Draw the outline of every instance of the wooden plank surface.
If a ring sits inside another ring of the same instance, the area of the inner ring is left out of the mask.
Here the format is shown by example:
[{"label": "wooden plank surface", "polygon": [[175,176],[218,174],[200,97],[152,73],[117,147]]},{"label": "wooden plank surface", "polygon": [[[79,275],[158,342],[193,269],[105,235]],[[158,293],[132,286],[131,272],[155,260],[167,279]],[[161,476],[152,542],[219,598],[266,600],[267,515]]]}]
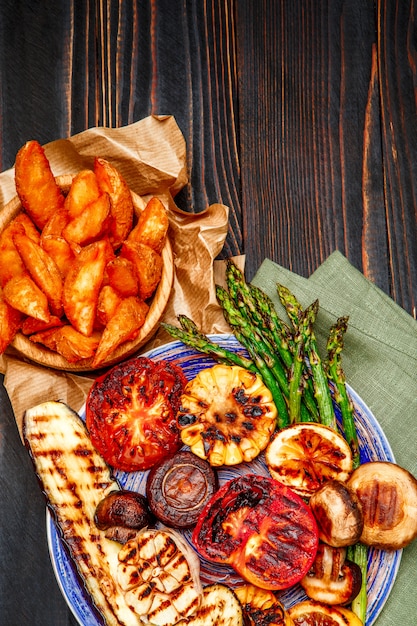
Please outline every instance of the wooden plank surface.
[{"label": "wooden plank surface", "polygon": [[[198,212],[214,201],[230,206],[230,229],[223,255],[246,253],[247,278],[251,279],[265,256],[306,277],[336,248],[409,313],[415,316],[417,292],[417,207],[416,20],[413,0],[320,0],[172,0],[31,2],[27,0],[6,0],[0,3],[0,170],[10,167],[20,146],[31,137],[44,143],[79,132],[93,125],[123,126],[151,114],[173,114],[187,140],[189,183],[176,199],[182,209]],[[57,626],[75,623],[55,582],[46,548],[43,500],[16,432],[4,388],[0,388],[1,422],[0,479],[5,504],[0,509],[0,622],[13,626],[32,625]]]}]

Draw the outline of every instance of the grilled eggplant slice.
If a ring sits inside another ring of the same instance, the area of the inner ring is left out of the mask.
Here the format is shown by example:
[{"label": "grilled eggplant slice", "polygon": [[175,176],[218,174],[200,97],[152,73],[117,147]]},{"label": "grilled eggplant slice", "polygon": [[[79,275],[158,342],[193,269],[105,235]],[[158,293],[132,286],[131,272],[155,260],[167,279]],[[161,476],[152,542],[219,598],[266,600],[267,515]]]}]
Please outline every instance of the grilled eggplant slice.
[{"label": "grilled eggplant slice", "polygon": [[244,626],[243,610],[241,604],[233,590],[224,584],[218,583],[206,586],[203,590],[203,595],[200,607],[191,619],[178,621],[177,626]]},{"label": "grilled eggplant slice", "polygon": [[[120,490],[118,483],[113,478],[109,468],[93,446],[81,419],[70,407],[60,402],[45,402],[26,411],[24,419],[24,438],[43,490],[74,564],[94,604],[107,626],[137,626],[143,621],[131,601],[131,588],[121,587],[119,579],[122,558],[126,558],[127,544],[123,547],[117,542],[106,537],[106,530],[101,530],[96,526],[95,517],[97,506],[110,494]],[[178,613],[183,616],[182,609],[185,604],[178,574],[190,568],[183,552],[174,544],[177,559],[170,562],[171,585],[174,590]],[[154,576],[154,583],[168,585],[167,576]],[[158,550],[150,551],[147,556],[156,558],[156,552],[161,553],[162,549],[158,543]],[[174,601],[168,593],[168,605]],[[168,621],[154,623],[168,625]]]}]

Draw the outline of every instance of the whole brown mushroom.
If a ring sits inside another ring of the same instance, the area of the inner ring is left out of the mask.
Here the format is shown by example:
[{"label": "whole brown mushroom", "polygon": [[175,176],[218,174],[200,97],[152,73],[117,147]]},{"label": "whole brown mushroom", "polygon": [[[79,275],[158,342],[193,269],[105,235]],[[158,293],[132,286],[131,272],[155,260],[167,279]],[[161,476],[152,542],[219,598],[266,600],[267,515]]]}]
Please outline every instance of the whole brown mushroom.
[{"label": "whole brown mushroom", "polygon": [[336,480],[332,480],[324,484],[323,487],[313,494],[310,499],[309,503],[318,525],[320,539],[327,544],[334,547],[342,547],[353,545],[359,541],[362,533],[364,521],[360,502],[356,494],[346,484]]},{"label": "whole brown mushroom", "polygon": [[146,497],[139,493],[126,490],[115,490],[108,494],[97,506],[94,519],[97,527],[101,530],[106,530],[106,537],[124,544],[136,535],[139,530],[152,524],[155,518],[149,508]]}]

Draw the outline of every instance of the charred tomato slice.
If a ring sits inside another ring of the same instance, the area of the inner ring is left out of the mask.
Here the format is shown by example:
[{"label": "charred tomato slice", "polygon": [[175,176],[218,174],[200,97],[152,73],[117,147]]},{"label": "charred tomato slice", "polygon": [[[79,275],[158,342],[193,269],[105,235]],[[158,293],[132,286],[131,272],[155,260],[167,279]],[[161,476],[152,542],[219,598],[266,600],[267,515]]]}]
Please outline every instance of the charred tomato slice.
[{"label": "charred tomato slice", "polygon": [[165,361],[155,362],[145,357],[136,357],[114,367],[93,383],[86,401],[86,423],[93,445],[111,467],[128,472],[148,469],[179,449],[182,444],[176,422],[176,415],[181,394],[187,381],[182,369],[177,365]]},{"label": "charred tomato slice", "polygon": [[307,504],[289,488],[272,478],[251,474],[247,474],[233,479],[225,483],[211,498],[201,513],[191,538],[199,554],[208,560],[231,565],[244,580],[261,588],[277,590],[288,588],[301,580],[313,563],[318,545],[318,531],[316,522]]}]

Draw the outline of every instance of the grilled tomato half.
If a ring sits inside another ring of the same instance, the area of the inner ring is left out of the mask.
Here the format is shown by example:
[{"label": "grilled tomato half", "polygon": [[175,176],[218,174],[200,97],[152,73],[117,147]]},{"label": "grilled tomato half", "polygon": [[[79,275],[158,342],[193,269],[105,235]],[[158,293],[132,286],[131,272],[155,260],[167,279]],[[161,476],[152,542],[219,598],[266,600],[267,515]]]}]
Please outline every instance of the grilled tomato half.
[{"label": "grilled tomato half", "polygon": [[181,441],[176,423],[176,413],[178,409],[180,397],[187,381],[180,366],[163,361],[155,362],[145,357],[135,357],[114,367],[93,383],[86,401],[86,423],[93,445],[111,467],[128,472],[148,469],[166,457],[176,452],[181,446]]},{"label": "grilled tomato half", "polygon": [[177,419],[183,443],[191,448],[192,452],[201,458],[207,459],[212,466],[233,465],[253,460],[268,444],[276,426],[277,410],[269,390],[258,375],[239,366],[219,364],[199,372],[195,378],[188,383],[181,398],[181,404]]},{"label": "grilled tomato half", "polygon": [[290,489],[274,479],[253,474],[246,474],[228,481],[213,495],[201,513],[192,535],[193,544],[202,557],[214,562],[229,564],[246,581],[261,588],[276,590],[288,588],[300,581],[310,568],[314,560],[318,545],[318,528],[310,509],[302,499]]}]

